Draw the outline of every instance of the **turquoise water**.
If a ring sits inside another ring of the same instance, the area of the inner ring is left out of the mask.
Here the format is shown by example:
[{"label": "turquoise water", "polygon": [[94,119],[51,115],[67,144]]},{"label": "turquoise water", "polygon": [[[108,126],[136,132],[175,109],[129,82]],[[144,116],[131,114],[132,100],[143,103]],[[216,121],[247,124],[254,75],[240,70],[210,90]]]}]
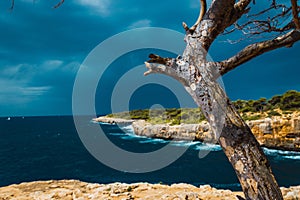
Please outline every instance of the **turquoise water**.
[{"label": "turquoise water", "polygon": [[[103,183],[120,182],[132,183],[137,182],[164,183],[168,184],[182,182],[189,183],[197,186],[201,184],[209,184],[215,187],[236,190],[240,190],[240,186],[233,170],[227,159],[218,145],[206,145],[199,142],[177,142],[173,144],[177,148],[189,147],[183,156],[170,165],[157,171],[146,173],[129,173],[115,170],[108,167],[101,163],[88,153],[78,136],[71,116],[64,117],[22,117],[0,118],[0,186],[29,181],[55,179],[78,179],[83,181]],[[300,153],[294,152],[264,149],[270,161],[274,173],[280,185],[281,186],[300,185]],[[125,133],[116,126],[106,125],[100,125],[110,140],[118,146],[129,151],[140,152],[149,152],[162,147],[169,142],[159,139],[150,139],[143,137],[136,137],[128,126]],[[198,155],[201,150],[207,150],[211,151],[206,157],[199,159]],[[85,125],[92,126],[99,126],[99,124],[94,124],[87,120]]]}]

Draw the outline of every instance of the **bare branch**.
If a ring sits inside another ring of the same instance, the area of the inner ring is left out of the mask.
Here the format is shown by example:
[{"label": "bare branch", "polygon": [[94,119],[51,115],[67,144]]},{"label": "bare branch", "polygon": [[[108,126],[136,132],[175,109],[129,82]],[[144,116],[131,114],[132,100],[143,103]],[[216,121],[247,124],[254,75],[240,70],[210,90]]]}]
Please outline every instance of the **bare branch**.
[{"label": "bare branch", "polygon": [[251,2],[251,0],[242,0],[238,1],[238,2],[234,4],[233,16],[229,25],[229,26],[236,22],[239,19],[245,14],[249,12],[250,8],[247,8],[248,6]]},{"label": "bare branch", "polygon": [[[232,15],[233,17],[232,13],[234,9],[235,0],[220,0],[216,1],[212,1],[212,3],[210,7],[205,14],[199,25],[196,28],[194,32],[190,33],[190,35],[193,35],[198,41],[207,52],[212,43],[220,33],[222,33],[225,29],[226,28],[231,25]],[[216,19],[220,19],[221,20],[216,20]],[[188,42],[187,40],[187,43],[192,44]]]},{"label": "bare branch", "polygon": [[[64,0],[61,0],[59,3],[52,7],[55,9],[61,6],[64,2]],[[8,9],[11,11],[14,9],[15,1],[16,0],[11,0],[11,7]],[[35,0],[32,1],[35,2]]]},{"label": "bare branch", "polygon": [[165,58],[158,56],[160,55],[150,54],[149,57],[151,59],[146,62],[151,63],[157,63],[165,65],[170,65],[169,63],[173,62],[172,61],[172,59],[170,58]]},{"label": "bare branch", "polygon": [[185,86],[187,87],[191,84],[189,84],[187,79],[186,78],[187,75],[188,77],[190,72],[185,69],[189,69],[188,68],[189,63],[182,61],[182,58],[180,57],[173,59],[175,58],[163,58],[157,55],[151,54],[150,53],[149,58],[151,59],[144,63],[148,69],[144,74],[146,76],[150,74],[157,73],[164,74],[170,76],[179,81]]},{"label": "bare branch", "polygon": [[268,12],[273,9],[277,9],[280,8],[284,11],[288,9],[286,5],[283,4],[279,4],[273,3],[270,7],[259,12],[254,14],[249,15],[248,17],[256,17]]},{"label": "bare branch", "polygon": [[201,7],[199,15],[197,20],[194,25],[190,28],[188,26],[184,21],[182,24],[182,25],[186,32],[191,33],[193,33],[198,25],[201,21],[202,20],[204,15],[205,15],[207,8],[206,0],[200,0]]},{"label": "bare branch", "polygon": [[284,35],[278,37],[272,40],[269,40],[252,44],[246,47],[241,51],[232,57],[224,61],[215,64],[219,67],[220,73],[222,75],[223,75],[239,66],[240,65],[266,52],[268,52],[275,49],[283,47],[290,47],[296,42],[300,40],[300,32],[297,30],[293,30],[288,33]]},{"label": "bare branch", "polygon": [[64,0],[61,0],[59,3],[52,7],[55,9],[61,6],[64,2]]},{"label": "bare branch", "polygon": [[196,22],[190,29],[191,31],[195,31],[196,28],[203,18],[203,17],[205,14],[207,9],[207,5],[206,0],[200,0],[201,8],[199,15],[199,16]]},{"label": "bare branch", "polygon": [[293,19],[295,24],[297,30],[298,29],[299,31],[300,27],[300,24],[298,15],[299,13],[297,4],[297,0],[291,0],[292,8]]},{"label": "bare branch", "polygon": [[[211,5],[200,22],[196,23],[196,27],[193,33],[184,22],[183,25],[186,31],[185,41],[187,45],[181,57],[173,58],[163,58],[151,53],[149,61],[145,63],[148,70],[145,75],[156,73],[164,74],[170,76],[183,83],[186,90],[192,97],[195,102],[201,109],[204,115],[212,127],[212,140],[214,141],[219,137],[219,143],[222,147],[226,155],[234,168],[239,179],[246,199],[283,199],[282,195],[266,158],[258,143],[255,139],[249,128],[238,113],[216,80],[219,76],[224,74],[242,64],[266,52],[285,46],[289,47],[300,39],[300,30],[294,30],[273,39],[249,45],[237,54],[227,60],[220,62],[207,62],[207,52],[214,41],[224,30],[233,24],[245,14],[249,11],[248,5],[255,0],[213,0]],[[285,23],[281,26],[278,26],[277,17],[268,16],[264,19],[255,19],[254,23],[250,22],[248,25],[256,28],[260,31],[276,30],[290,22],[285,19]],[[276,10],[275,15],[284,13],[283,18],[286,14],[285,11]],[[276,0],[271,0],[275,10]],[[243,28],[236,24],[236,28],[243,30]]]},{"label": "bare branch", "polygon": [[189,29],[188,25],[184,22],[182,22],[182,25],[186,32],[190,31],[189,30]]},{"label": "bare branch", "polygon": [[[284,33],[295,28],[295,24],[293,20],[291,20],[291,15],[292,7],[284,4],[277,4],[277,0],[272,0],[270,6],[264,9],[246,16],[246,18],[240,21],[244,21],[242,24],[234,23],[234,26],[231,26],[229,30],[225,30],[224,34],[228,34],[238,30],[242,32],[246,38],[250,38],[256,35],[264,35],[265,38],[274,38],[275,35],[272,33]],[[241,0],[235,4],[236,7],[240,7],[242,2],[249,1],[245,0]]]},{"label": "bare branch", "polygon": [[242,0],[238,1],[236,4],[235,2],[234,8],[237,10],[241,11],[246,10],[246,9],[251,2],[251,0]]}]

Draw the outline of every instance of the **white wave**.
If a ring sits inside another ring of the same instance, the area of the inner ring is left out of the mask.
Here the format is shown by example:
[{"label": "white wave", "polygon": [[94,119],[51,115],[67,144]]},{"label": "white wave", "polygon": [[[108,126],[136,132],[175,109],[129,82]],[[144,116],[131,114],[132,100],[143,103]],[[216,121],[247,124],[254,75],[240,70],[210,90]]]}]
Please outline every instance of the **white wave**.
[{"label": "white wave", "polygon": [[282,150],[270,149],[263,147],[263,149],[265,153],[265,154],[270,155],[278,154],[283,155],[292,155],[290,154],[300,155],[300,152],[292,151],[286,151]]},{"label": "white wave", "polygon": [[134,133],[134,129],[133,129],[132,125],[128,125],[126,126],[119,126],[121,130],[122,130],[126,133]]},{"label": "white wave", "polygon": [[147,138],[144,136],[140,136],[133,133],[127,132],[126,132],[122,134],[121,139],[131,140],[142,139]]},{"label": "white wave", "polygon": [[283,157],[287,159],[300,160],[300,155],[296,155],[298,156],[285,156]]},{"label": "white wave", "polygon": [[300,152],[290,151],[277,150],[273,149],[263,148],[264,153],[269,156],[276,157],[278,159],[292,159],[296,160],[300,159]]},{"label": "white wave", "polygon": [[124,135],[119,138],[126,140],[131,140],[135,138],[130,135],[126,135],[122,134]]},{"label": "white wave", "polygon": [[193,148],[196,150],[201,150],[216,151],[221,151],[222,149],[220,145],[214,144],[205,143],[201,143],[197,145]]},{"label": "white wave", "polygon": [[90,120],[90,123],[98,124],[103,125],[113,125],[110,123],[102,122],[98,122],[93,120]]},{"label": "white wave", "polygon": [[176,146],[182,146],[183,147],[196,145],[200,143],[199,141],[173,141],[169,144]]},{"label": "white wave", "polygon": [[143,137],[146,139],[144,140],[139,141],[139,143],[144,144],[150,143],[155,144],[164,143],[168,143],[169,141],[163,139],[153,138],[154,139]]}]

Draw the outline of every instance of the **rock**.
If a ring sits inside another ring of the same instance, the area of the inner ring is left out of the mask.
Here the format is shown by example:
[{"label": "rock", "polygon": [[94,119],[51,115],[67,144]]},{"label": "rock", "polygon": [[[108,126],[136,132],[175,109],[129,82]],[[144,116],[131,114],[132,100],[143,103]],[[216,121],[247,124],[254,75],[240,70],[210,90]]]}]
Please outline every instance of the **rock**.
[{"label": "rock", "polygon": [[293,187],[286,188],[282,187],[280,188],[284,197],[285,200],[295,200],[299,199],[300,195],[300,186],[291,186]]},{"label": "rock", "polygon": [[[74,199],[79,200],[95,200],[102,199],[125,200],[132,200],[136,199],[151,200],[155,199],[172,200],[176,199],[181,200],[199,200],[203,199],[208,200],[227,200],[238,199],[237,196],[245,197],[242,192],[233,192],[229,190],[219,190],[208,185],[203,185],[199,187],[183,183],[169,185],[142,183],[138,183],[130,184],[120,183],[102,184],[81,182],[77,180],[60,180],[58,181],[39,181],[26,183],[16,184],[0,188],[0,199],[24,200],[41,199],[45,200],[49,199],[54,200],[70,200]],[[293,186],[289,188],[280,188],[283,194],[285,200],[296,200],[300,195],[300,186]]]},{"label": "rock", "polygon": [[300,119],[299,112],[294,112],[292,115],[280,117],[281,116],[273,116],[272,118],[268,118],[261,120],[249,121],[247,122],[253,133],[261,145],[266,147],[271,148],[286,150],[300,151],[300,136],[299,125]]},{"label": "rock", "polygon": [[171,139],[180,140],[185,140],[192,141],[196,140],[201,141],[211,140],[211,136],[209,133],[209,126],[207,122],[202,122],[199,124],[189,124],[173,125],[173,126],[166,124],[158,124],[154,125],[149,123],[144,120],[137,120],[132,123],[132,124],[135,134],[142,136],[150,137],[155,138],[159,138],[171,140]]},{"label": "rock", "polygon": [[[278,116],[274,116],[271,118],[267,118],[260,120],[246,121],[259,143],[263,146],[270,148],[285,150],[300,151],[300,112],[294,112],[294,113],[282,117]],[[216,143],[216,139],[212,135],[210,132],[210,128],[208,123],[204,121],[199,124],[186,124],[176,125],[172,126],[168,124],[158,124],[154,125],[149,123],[144,120],[138,120],[132,122],[132,126],[134,130],[135,134],[148,137],[154,138],[158,138],[170,140],[174,139],[178,140],[199,141],[209,143]]]},{"label": "rock", "polygon": [[94,118],[91,120],[95,122],[106,123],[111,124],[126,125],[124,126],[128,125],[131,125],[134,120],[130,120],[117,118],[101,117],[97,117],[99,118]]}]

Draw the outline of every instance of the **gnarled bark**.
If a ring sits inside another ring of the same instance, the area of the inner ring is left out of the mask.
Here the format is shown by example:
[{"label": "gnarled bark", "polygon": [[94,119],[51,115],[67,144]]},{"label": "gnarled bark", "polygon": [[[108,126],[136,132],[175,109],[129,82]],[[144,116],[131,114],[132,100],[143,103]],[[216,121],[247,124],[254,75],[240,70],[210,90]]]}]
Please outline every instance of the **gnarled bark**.
[{"label": "gnarled bark", "polygon": [[279,200],[283,198],[278,185],[272,173],[270,165],[259,144],[253,135],[250,129],[240,116],[219,84],[217,78],[224,74],[257,56],[269,51],[286,46],[291,47],[296,41],[300,40],[300,35],[299,30],[294,30],[273,39],[253,44],[248,46],[234,56],[222,62],[210,62],[206,60],[207,52],[217,36],[234,23],[243,15],[249,11],[248,6],[252,0],[241,0],[237,2],[230,0],[215,0],[202,18],[200,22],[196,22],[197,26],[195,31],[187,31],[185,38],[187,45],[182,56],[175,58],[162,58],[156,55],[151,55],[149,61],[145,63],[148,70],[145,74],[158,73],[165,74],[174,78],[180,81],[199,107],[210,124],[213,134],[213,142],[219,142],[233,167],[240,182],[246,198],[256,200],[260,199]]},{"label": "gnarled bark", "polygon": [[267,159],[258,143],[249,128],[239,115],[216,80],[217,74],[214,69],[214,66],[207,63],[198,68],[177,58],[178,59],[166,59],[165,65],[161,63],[155,63],[155,58],[146,63],[146,67],[150,70],[144,74],[147,75],[153,73],[160,73],[168,75],[180,81],[201,109],[211,125],[212,132],[214,133],[212,142],[218,141],[232,165],[240,182],[246,198],[255,200],[260,199],[283,199],[280,190],[274,177]]}]

